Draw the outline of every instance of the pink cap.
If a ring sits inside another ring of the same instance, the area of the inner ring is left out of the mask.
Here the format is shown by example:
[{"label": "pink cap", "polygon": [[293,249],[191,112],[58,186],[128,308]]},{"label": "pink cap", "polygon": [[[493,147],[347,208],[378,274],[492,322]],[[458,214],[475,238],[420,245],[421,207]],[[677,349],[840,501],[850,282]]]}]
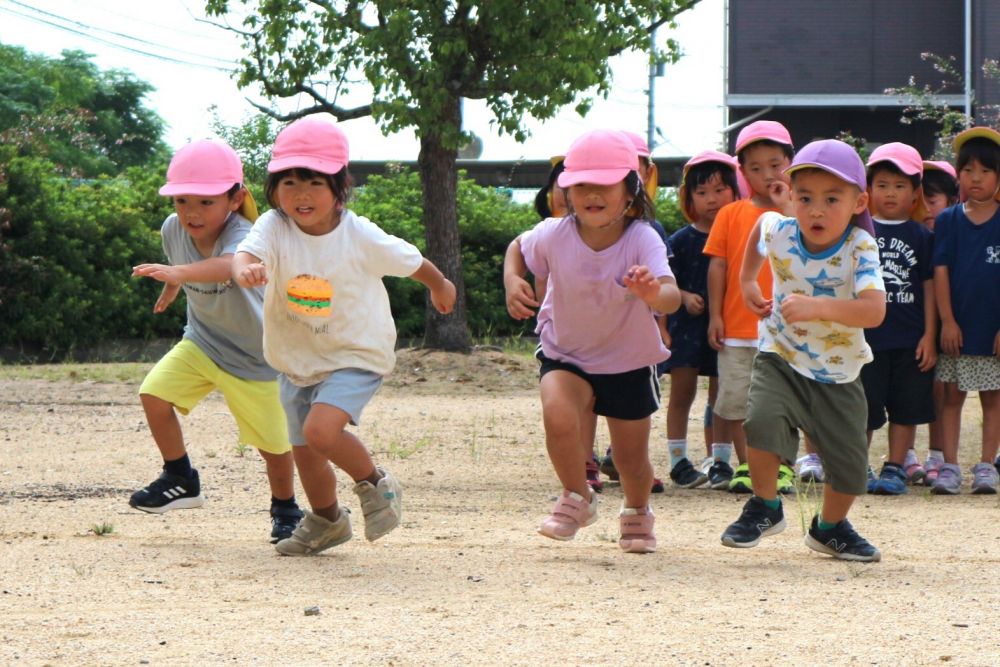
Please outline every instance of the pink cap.
[{"label": "pink cap", "polygon": [[781,123],[774,121],[761,120],[752,123],[743,128],[738,135],[735,148],[737,155],[748,146],[756,141],[768,140],[793,146],[792,140],[788,131]]},{"label": "pink cap", "polygon": [[243,183],[243,173],[241,160],[234,150],[222,140],[216,139],[195,140],[179,149],[172,158],[167,171],[167,183],[159,189],[159,194],[164,196],[193,195],[211,196],[227,193],[234,185]]},{"label": "pink cap", "polygon": [[679,188],[679,204],[683,215],[688,222],[695,222],[694,212],[687,209],[687,177],[690,169],[699,164],[714,162],[730,167],[737,176],[737,183],[740,191],[733,194],[737,199],[746,197],[749,190],[740,170],[737,158],[722,152],[713,150],[704,150],[691,158],[683,165],[681,184]]},{"label": "pink cap", "polygon": [[866,164],[869,168],[880,162],[889,162],[896,166],[902,173],[909,176],[922,175],[923,171],[923,161],[918,151],[911,146],[900,142],[891,142],[877,147],[871,154]]},{"label": "pink cap", "polygon": [[632,141],[622,132],[610,130],[594,130],[581,136],[570,146],[564,161],[564,172],[558,176],[558,186],[565,188],[581,183],[587,183],[599,185],[610,185],[624,180],[628,173],[638,169],[638,155]]},{"label": "pink cap", "polygon": [[957,173],[954,167],[948,161],[923,161],[923,168],[925,172],[928,170],[936,170],[943,171],[950,175],[952,178],[957,180]]},{"label": "pink cap", "polygon": [[277,136],[272,151],[271,159],[267,168],[271,173],[297,168],[303,168],[325,174],[337,174],[348,164],[349,158],[348,140],[339,126],[324,117],[311,115],[295,121],[284,128]]},{"label": "pink cap", "polygon": [[649,157],[651,153],[648,143],[642,136],[637,133],[629,131],[622,131],[630,140],[633,144],[639,157]]}]

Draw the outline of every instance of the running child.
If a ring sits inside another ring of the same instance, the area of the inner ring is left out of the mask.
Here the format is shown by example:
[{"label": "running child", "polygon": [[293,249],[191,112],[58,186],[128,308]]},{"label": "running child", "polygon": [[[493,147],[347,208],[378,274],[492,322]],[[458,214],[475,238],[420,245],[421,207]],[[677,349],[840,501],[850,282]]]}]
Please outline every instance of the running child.
[{"label": "running child", "polygon": [[345,427],[360,423],[362,411],[394,366],[396,332],[382,278],[387,275],[411,277],[429,287],[432,305],[442,314],[452,311],[456,288],[413,245],[383,232],[378,226],[344,208],[351,192],[347,138],[336,124],[311,115],[290,124],[280,132],[273,147],[265,191],[272,210],[263,215],[239,247],[233,265],[233,276],[241,286],[264,286],[264,353],[270,364],[280,372],[279,381],[295,463],[311,508],[290,536],[275,545],[280,554],[295,556],[313,555],[352,538],[349,511],[338,503],[333,463],[351,477],[364,514],[366,539],[373,541],[395,529],[401,520],[402,487],[389,471],[375,465],[365,445]]},{"label": "running child", "polygon": [[141,264],[133,268],[133,276],[149,277],[165,284],[153,310],[160,314],[185,290],[187,319],[182,340],[159,361],[144,379],[139,392],[150,431],[164,461],[160,478],[130,496],[129,504],[136,509],[159,514],[173,509],[201,507],[204,503],[198,471],[191,465],[177,413],[186,415],[213,389],[220,390],[237,423],[240,441],[256,447],[265,461],[271,496],[272,542],[287,538],[303,515],[294,498],[294,468],[274,370],[265,362],[262,346],[262,290],[238,288],[231,279],[233,257],[239,243],[246,237],[256,216],[256,206],[243,184],[242,162],[231,147],[219,140],[199,140],[186,145],[174,155],[167,172],[167,182],[158,193],[172,197],[175,210],[163,223],[160,234],[168,264]]},{"label": "running child", "polygon": [[704,442],[710,456],[712,443],[728,441],[726,435],[715,436],[710,416],[717,392],[717,352],[708,343],[707,276],[710,258],[702,252],[719,209],[739,198],[738,165],[736,158],[717,151],[710,150],[697,154],[684,165],[679,193],[680,207],[685,219],[690,223],[670,236],[667,242],[670,254],[670,263],[682,298],[682,307],[668,318],[668,344],[672,354],[664,368],[670,375],[670,391],[667,408],[667,435],[671,466],[671,478],[675,484],[684,488],[694,488],[708,481],[707,473],[695,468],[687,456],[687,434],[690,409],[696,394],[699,376],[707,376],[709,380]]},{"label": "running child", "polygon": [[873,151],[867,163],[870,204],[886,293],[886,317],[879,327],[865,329],[865,337],[875,358],[860,371],[868,407],[867,422],[869,446],[874,431],[879,429],[888,421],[888,457],[877,478],[868,482],[868,492],[880,495],[900,495],[908,492],[907,455],[914,447],[917,425],[934,422],[933,371],[937,356],[937,316],[934,297],[932,254],[934,237],[931,231],[916,219],[922,206],[921,180],[923,175],[923,163],[917,149],[905,144],[895,142],[881,145]]},{"label": "running child", "polygon": [[998,472],[994,465],[1000,436],[1000,273],[1000,133],[985,127],[975,127],[960,133],[954,141],[961,192],[966,202],[947,209],[938,216],[935,228],[935,290],[941,321],[941,356],[938,362],[937,379],[944,384],[944,401],[940,417],[944,462],[931,488],[932,493],[953,495],[960,492],[962,477],[957,458],[961,429],[961,415],[967,391],[978,391],[983,414],[981,459],[973,468],[972,492],[978,494],[996,494],[998,485]]},{"label": "running child", "polygon": [[558,184],[566,190],[571,214],[563,219],[549,218],[511,242],[505,257],[504,276],[508,311],[516,320],[531,317],[539,306],[531,286],[523,277],[527,271],[549,283],[538,313],[540,387],[548,453],[563,490],[551,513],[537,529],[544,536],[558,540],[571,540],[580,528],[596,522],[597,494],[586,485],[585,464],[592,454],[592,415],[605,415],[612,437],[614,459],[624,493],[624,506],[620,513],[620,546],[625,552],[644,553],[655,551],[654,516],[648,504],[653,475],[648,448],[651,417],[660,406],[655,364],[669,357],[652,315],[676,310],[681,300],[668,264],[663,243],[647,221],[654,218],[654,210],[637,171],[637,152],[628,138],[619,131],[596,130],[583,135],[570,146]]},{"label": "running child", "polygon": [[[824,463],[826,477],[821,512],[813,517],[804,543],[812,549],[844,560],[879,561],[881,552],[856,532],[846,518],[853,501],[866,491],[868,451],[864,422],[857,417],[867,409],[859,374],[862,366],[873,358],[862,329],[878,326],[885,314],[885,294],[869,211],[864,164],[850,146],[835,139],[810,143],[798,153],[790,168],[791,192],[782,180],[772,185],[775,196],[786,200],[785,213],[765,213],[751,232],[741,276],[747,307],[765,319],[760,333],[760,350],[754,362],[745,427],[754,494],[745,505],[739,518],[722,533],[723,545],[744,548],[756,546],[762,537],[781,532],[786,525],[775,482],[780,461],[794,457],[799,445],[798,429],[806,432]],[[756,279],[766,257],[774,274],[774,299],[765,299]]]}]

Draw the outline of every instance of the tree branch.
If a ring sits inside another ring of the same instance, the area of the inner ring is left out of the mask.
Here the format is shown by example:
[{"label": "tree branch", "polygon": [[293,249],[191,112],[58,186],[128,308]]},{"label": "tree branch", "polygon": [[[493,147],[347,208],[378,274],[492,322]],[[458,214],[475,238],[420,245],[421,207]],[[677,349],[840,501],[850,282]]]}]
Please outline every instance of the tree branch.
[{"label": "tree branch", "polygon": [[317,113],[329,113],[336,117],[338,121],[343,121],[371,115],[372,109],[371,105],[366,105],[352,109],[344,109],[333,105],[320,103],[306,108],[283,114],[267,106],[254,101],[249,98],[245,98],[248,103],[266,115],[279,121],[286,122],[295,120]]}]

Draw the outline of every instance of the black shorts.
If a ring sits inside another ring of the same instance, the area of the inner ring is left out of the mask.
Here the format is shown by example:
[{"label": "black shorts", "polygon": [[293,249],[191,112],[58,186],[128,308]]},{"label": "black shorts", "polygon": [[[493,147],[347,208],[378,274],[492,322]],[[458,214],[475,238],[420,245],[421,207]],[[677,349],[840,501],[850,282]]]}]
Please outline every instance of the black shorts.
[{"label": "black shorts", "polygon": [[710,346],[707,336],[707,325],[700,319],[685,321],[670,327],[671,343],[670,349],[671,356],[663,365],[666,373],[677,368],[697,368],[699,376],[718,377],[717,351]]},{"label": "black shorts", "polygon": [[552,371],[564,371],[572,373],[588,382],[592,388],[595,398],[593,410],[595,414],[616,419],[631,420],[644,419],[655,413],[660,408],[660,391],[655,366],[648,366],[621,373],[609,374],[590,374],[572,364],[551,359],[546,357],[539,346],[536,351],[536,357],[540,362],[539,378]]},{"label": "black shorts", "polygon": [[929,424],[935,420],[933,393],[934,370],[923,372],[919,370],[915,355],[915,349],[894,349],[874,352],[874,360],[862,367],[861,376],[868,407],[867,429],[871,431],[879,429],[887,422],[903,425]]}]

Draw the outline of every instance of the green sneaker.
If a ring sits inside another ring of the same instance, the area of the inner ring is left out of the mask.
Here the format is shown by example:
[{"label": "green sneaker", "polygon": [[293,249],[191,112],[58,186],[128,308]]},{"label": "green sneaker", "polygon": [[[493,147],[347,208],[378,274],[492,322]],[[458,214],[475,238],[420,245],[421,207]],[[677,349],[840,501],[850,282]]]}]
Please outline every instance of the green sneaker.
[{"label": "green sneaker", "polygon": [[729,485],[729,491],[733,493],[752,493],[752,488],[749,468],[747,463],[741,463],[736,467]]},{"label": "green sneaker", "polygon": [[777,482],[777,489],[780,494],[789,495],[793,495],[796,493],[795,480],[796,476],[794,470],[789,466],[785,464],[781,464],[779,468]]}]

